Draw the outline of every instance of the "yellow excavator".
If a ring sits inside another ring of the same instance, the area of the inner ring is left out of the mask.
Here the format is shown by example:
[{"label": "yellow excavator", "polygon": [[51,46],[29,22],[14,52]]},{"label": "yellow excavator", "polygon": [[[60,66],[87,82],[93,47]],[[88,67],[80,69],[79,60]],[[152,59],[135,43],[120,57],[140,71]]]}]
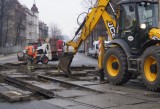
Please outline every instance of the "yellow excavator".
[{"label": "yellow excavator", "polygon": [[[116,5],[117,6],[112,6],[112,1],[116,0],[98,0],[95,6],[85,18],[85,19],[80,27],[76,32],[75,36],[79,33],[81,33],[77,41],[74,41],[74,38],[70,41],[66,43],[67,47],[67,51],[62,56],[59,63],[59,68],[65,72],[66,74],[71,75],[71,72],[69,68],[73,58],[82,42],[86,40],[89,36],[92,31],[97,24],[100,18],[102,18],[106,27],[106,29],[111,40],[107,46],[107,50],[105,52],[104,57],[102,57],[102,61],[98,61],[103,65],[104,72],[110,83],[116,85],[121,85],[129,81],[133,75],[139,76],[137,75],[142,75],[143,81],[149,90],[154,91],[159,91],[160,89],[160,31],[160,15],[158,14],[160,11],[159,0],[119,0]],[[108,6],[114,14],[111,15],[108,11]],[[70,52],[68,48],[71,47],[70,46],[74,48],[74,51]]]}]

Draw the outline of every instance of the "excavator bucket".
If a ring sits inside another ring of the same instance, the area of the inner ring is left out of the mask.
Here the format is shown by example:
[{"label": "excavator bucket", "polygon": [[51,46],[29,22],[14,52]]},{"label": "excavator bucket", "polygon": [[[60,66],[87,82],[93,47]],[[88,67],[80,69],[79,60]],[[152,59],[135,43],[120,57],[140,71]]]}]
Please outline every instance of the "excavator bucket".
[{"label": "excavator bucket", "polygon": [[70,69],[70,65],[74,56],[74,53],[72,52],[66,52],[64,53],[63,53],[59,60],[59,64],[58,65],[59,69],[63,71],[67,76],[71,77],[72,75]]}]

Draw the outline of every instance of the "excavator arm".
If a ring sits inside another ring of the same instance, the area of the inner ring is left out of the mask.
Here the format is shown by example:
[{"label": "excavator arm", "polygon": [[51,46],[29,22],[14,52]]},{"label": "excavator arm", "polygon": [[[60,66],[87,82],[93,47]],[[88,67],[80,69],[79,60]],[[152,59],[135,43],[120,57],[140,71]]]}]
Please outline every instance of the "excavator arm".
[{"label": "excavator arm", "polygon": [[[77,35],[81,30],[81,34],[79,38],[75,42],[74,40],[75,36],[70,42],[69,40],[66,44],[67,48],[67,52],[63,54],[61,58],[60,57],[59,65],[58,65],[60,69],[66,73],[67,75],[71,76],[71,73],[69,69],[71,63],[74,56],[77,52],[79,47],[80,47],[81,43],[87,39],[94,28],[97,24],[101,17],[102,19],[103,17],[104,23],[108,32],[108,34],[111,40],[115,37],[116,29],[115,30],[116,25],[116,21],[115,20],[110,14],[106,12],[106,8],[109,4],[113,10],[112,4],[111,6],[110,0],[98,0],[97,4],[98,5],[93,8],[92,8],[91,12],[87,15],[84,21],[78,30],[75,35]],[[74,50],[71,52],[69,52],[69,48],[70,46],[73,47]],[[114,10],[113,11],[114,13]]]}]

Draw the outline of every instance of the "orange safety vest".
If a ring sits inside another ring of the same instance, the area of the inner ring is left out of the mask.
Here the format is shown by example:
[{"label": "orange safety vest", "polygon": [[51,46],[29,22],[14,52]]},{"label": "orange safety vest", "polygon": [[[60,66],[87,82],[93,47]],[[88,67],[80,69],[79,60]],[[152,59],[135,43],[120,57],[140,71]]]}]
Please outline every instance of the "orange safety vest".
[{"label": "orange safety vest", "polygon": [[27,46],[25,49],[27,50],[27,54],[32,57],[36,58],[37,54],[37,49],[36,49],[32,46]]}]

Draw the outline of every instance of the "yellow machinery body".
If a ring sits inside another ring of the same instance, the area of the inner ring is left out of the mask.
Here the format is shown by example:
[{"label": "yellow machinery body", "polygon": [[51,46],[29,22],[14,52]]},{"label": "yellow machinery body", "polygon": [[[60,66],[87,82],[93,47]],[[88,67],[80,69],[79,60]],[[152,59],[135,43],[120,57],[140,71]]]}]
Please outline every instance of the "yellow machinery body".
[{"label": "yellow machinery body", "polygon": [[[133,75],[137,76],[141,74],[144,82],[148,89],[154,91],[160,90],[160,49],[160,30],[157,25],[160,21],[160,15],[158,16],[158,9],[159,5],[158,0],[120,0],[117,5],[116,12],[111,3],[112,0],[97,0],[97,4],[91,10],[87,16],[86,16],[84,21],[76,33],[82,32],[78,38],[78,40],[74,41],[75,36],[71,41],[66,43],[67,48],[67,52],[63,54],[60,60],[59,64],[59,68],[64,71],[67,75],[71,76],[71,72],[69,68],[73,58],[76,53],[77,53],[78,49],[82,43],[84,41],[88,38],[101,17],[104,22],[108,36],[111,42],[108,45],[107,51],[104,50],[104,46],[101,46],[99,53],[101,53],[98,58],[98,65],[100,69],[104,69],[104,71],[110,83],[116,85],[120,85],[126,83]],[[109,14],[107,10],[108,5],[113,10],[114,15]],[[103,44],[104,38],[100,37],[101,44]],[[71,53],[69,50],[70,46],[74,49]],[[126,22],[130,23],[125,25],[129,28],[124,27]],[[132,16],[133,13],[136,16]]]}]

